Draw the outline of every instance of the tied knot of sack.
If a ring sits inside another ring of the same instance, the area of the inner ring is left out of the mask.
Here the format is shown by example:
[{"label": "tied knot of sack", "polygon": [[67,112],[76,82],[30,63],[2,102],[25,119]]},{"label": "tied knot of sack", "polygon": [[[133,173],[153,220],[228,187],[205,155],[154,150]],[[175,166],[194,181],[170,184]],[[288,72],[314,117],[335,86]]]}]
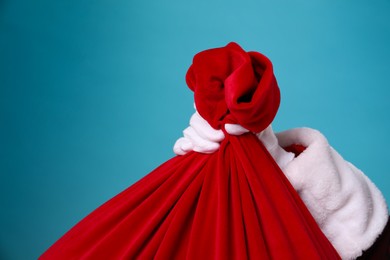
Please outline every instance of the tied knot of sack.
[{"label": "tied knot of sack", "polygon": [[257,52],[246,52],[237,44],[232,42],[224,47],[211,49],[200,52],[194,56],[193,62],[186,75],[186,81],[188,86],[194,93],[195,104],[198,112],[214,129],[222,129],[225,124],[238,124],[252,132],[258,133],[265,129],[273,120],[279,107],[280,101],[280,93],[275,76],[274,76],[272,63],[267,57]]}]

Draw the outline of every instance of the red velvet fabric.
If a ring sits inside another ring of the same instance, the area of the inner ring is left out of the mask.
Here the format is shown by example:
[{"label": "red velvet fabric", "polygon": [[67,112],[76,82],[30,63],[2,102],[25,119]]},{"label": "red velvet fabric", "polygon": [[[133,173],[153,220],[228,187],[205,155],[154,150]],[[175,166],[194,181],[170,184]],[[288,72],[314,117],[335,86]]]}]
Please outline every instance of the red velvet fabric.
[{"label": "red velvet fabric", "polygon": [[[243,259],[339,259],[338,254],[322,232],[295,191],[264,146],[253,133],[248,133],[241,136],[230,136],[226,133],[218,151],[212,154],[202,154],[194,152],[172,158],[139,181],[97,209],[75,226],[42,255],[40,259]],[[201,113],[212,125],[221,127],[224,122],[237,122],[252,130],[264,129],[272,120],[279,104],[279,92],[273,75],[263,76],[270,71],[270,62],[260,54],[253,53],[249,55],[243,54],[243,50],[236,44],[230,44],[223,48],[210,50],[196,56],[187,76],[190,87],[195,91],[196,104]],[[223,74],[221,79],[219,72]]]},{"label": "red velvet fabric", "polygon": [[287,147],[283,147],[285,151],[294,153],[295,157],[299,156],[306,148],[305,146],[298,144],[293,144]]},{"label": "red velvet fabric", "polygon": [[261,54],[256,52],[245,52],[240,46],[235,43],[230,43],[225,47],[207,50],[199,53],[194,57],[193,62],[188,71],[186,77],[187,84],[194,92],[195,103],[198,111],[201,116],[208,121],[211,126],[216,129],[221,129],[224,123],[237,123],[253,132],[260,132],[266,128],[272,121],[276,114],[280,103],[280,92],[273,71],[273,67],[271,62],[268,58]]},{"label": "red velvet fabric", "polygon": [[178,156],[168,161],[138,182],[97,209],[72,229],[46,252],[40,259],[195,259],[339,259],[338,254],[321,231],[293,188],[260,141],[252,133],[241,136],[229,136],[225,139],[217,152],[209,155],[192,152],[184,156]]}]

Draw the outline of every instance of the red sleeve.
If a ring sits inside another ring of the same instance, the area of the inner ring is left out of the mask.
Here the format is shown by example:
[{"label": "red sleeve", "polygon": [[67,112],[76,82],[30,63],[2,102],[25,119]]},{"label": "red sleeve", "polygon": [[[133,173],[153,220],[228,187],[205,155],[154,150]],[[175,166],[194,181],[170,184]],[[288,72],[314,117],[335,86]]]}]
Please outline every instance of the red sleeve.
[{"label": "red sleeve", "polygon": [[295,157],[299,156],[299,154],[301,154],[306,148],[305,146],[298,144],[292,144],[292,145],[285,147],[282,148],[288,152],[291,152],[295,154]]}]

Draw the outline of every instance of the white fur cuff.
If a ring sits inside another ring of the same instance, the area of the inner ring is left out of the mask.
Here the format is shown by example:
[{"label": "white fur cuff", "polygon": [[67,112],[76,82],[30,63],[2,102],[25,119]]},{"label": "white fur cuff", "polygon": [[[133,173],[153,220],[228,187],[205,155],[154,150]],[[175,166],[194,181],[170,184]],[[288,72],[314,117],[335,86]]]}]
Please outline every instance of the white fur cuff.
[{"label": "white fur cuff", "polygon": [[284,168],[284,172],[292,184],[327,237],[343,259],[353,259],[361,255],[363,251],[371,246],[384,229],[388,219],[388,212],[386,203],[381,193],[373,183],[359,170],[340,156],[328,143],[324,136],[318,131],[306,128],[290,130],[277,134],[280,146],[286,147],[295,144],[303,145],[307,148]]}]

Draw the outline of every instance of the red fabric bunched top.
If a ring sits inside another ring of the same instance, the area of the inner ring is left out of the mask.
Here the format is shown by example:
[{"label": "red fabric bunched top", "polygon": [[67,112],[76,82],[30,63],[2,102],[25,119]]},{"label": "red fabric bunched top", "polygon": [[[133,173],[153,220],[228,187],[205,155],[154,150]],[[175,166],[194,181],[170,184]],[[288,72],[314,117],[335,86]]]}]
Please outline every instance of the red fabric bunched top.
[{"label": "red fabric bunched top", "polygon": [[277,112],[280,101],[280,93],[276,80],[274,76],[272,64],[268,58],[261,54],[256,52],[245,52],[237,43],[229,43],[226,47],[207,50],[195,55],[193,62],[188,71],[186,77],[187,84],[194,92],[196,107],[201,116],[207,120],[214,129],[220,129],[222,122],[237,123],[253,132],[260,132],[268,126],[273,120]]},{"label": "red fabric bunched top", "polygon": [[[98,208],[82,220],[48,249],[39,259],[157,259],[161,260],[174,259],[213,260],[240,259],[339,259],[339,255],[324,235],[298,195],[265,147],[252,132],[238,136],[226,136],[217,151],[211,154],[192,152],[170,159],[140,180]],[[196,55],[186,77],[189,87],[194,91],[196,107],[201,115],[215,128],[222,128],[224,123],[238,123],[253,132],[259,132],[269,125],[277,112],[280,97],[271,62],[262,54],[244,51],[234,42],[225,47],[207,50]]]}]

